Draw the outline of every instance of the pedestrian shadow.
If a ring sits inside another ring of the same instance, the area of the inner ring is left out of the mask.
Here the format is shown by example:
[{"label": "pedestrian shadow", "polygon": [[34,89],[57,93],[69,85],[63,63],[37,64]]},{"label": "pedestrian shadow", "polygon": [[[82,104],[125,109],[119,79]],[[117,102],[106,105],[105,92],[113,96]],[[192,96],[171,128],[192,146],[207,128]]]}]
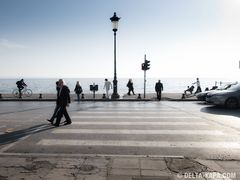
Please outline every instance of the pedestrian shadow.
[{"label": "pedestrian shadow", "polygon": [[205,113],[219,115],[232,116],[236,117],[240,117],[240,113],[239,109],[227,109],[223,107],[215,106],[210,106],[206,107],[201,108],[201,110],[200,111]]},{"label": "pedestrian shadow", "polygon": [[55,127],[48,124],[39,124],[41,125],[37,125],[30,127],[29,128],[16,131],[15,131],[0,135],[0,145],[4,145],[15,142],[29,135],[31,135],[45,131],[55,128]]}]

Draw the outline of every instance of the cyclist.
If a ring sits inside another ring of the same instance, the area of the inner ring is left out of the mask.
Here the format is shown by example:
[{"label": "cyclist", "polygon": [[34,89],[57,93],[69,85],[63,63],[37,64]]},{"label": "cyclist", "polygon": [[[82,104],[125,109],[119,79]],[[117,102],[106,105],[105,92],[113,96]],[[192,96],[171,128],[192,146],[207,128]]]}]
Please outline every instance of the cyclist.
[{"label": "cyclist", "polygon": [[19,98],[22,98],[22,92],[21,94],[22,89],[25,89],[23,88],[27,86],[24,81],[24,79],[20,79],[22,80],[16,82],[18,90],[19,90]]}]

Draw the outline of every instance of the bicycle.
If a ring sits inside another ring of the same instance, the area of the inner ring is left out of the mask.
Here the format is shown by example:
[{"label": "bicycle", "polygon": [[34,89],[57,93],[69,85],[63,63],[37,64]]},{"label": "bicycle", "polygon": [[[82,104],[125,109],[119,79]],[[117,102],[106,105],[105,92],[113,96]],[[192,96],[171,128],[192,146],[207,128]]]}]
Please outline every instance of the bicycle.
[{"label": "bicycle", "polygon": [[[28,97],[32,96],[32,90],[27,88],[28,87],[24,87],[21,92],[22,96]],[[19,90],[18,89],[14,89],[12,93],[14,97],[19,97]]]}]

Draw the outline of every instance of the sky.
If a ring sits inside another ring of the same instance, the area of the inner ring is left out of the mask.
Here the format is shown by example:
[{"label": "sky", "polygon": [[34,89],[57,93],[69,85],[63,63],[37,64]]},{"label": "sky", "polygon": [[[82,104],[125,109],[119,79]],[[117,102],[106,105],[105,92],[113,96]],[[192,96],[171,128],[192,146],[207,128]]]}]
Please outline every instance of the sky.
[{"label": "sky", "polygon": [[220,77],[237,78],[240,74],[240,0],[235,0],[0,0],[0,78],[60,78],[113,77],[114,65],[113,33],[110,19],[115,11],[120,18],[117,34],[117,77],[143,77],[141,66],[145,54],[151,65],[146,75],[151,78],[168,77]]}]

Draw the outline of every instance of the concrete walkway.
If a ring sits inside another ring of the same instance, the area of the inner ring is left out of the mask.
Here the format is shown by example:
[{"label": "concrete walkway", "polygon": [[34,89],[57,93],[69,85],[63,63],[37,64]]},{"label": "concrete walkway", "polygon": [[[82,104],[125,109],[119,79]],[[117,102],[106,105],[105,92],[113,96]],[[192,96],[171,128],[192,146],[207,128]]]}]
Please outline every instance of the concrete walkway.
[{"label": "concrete walkway", "polygon": [[[0,101],[55,101],[56,97],[56,94],[34,94],[30,97],[24,97],[21,99],[15,97],[11,94],[1,94],[0,99]],[[118,101],[131,101],[142,100],[146,101],[146,100],[151,101],[155,101],[157,100],[156,95],[155,93],[147,93],[145,99],[143,98],[143,94],[137,94],[137,93],[134,95],[129,95],[125,94],[119,97]],[[162,96],[162,100],[173,100],[177,101],[188,100],[186,101],[193,100],[197,100],[195,95],[189,95],[184,98],[182,98],[182,94],[180,93],[163,93]],[[107,101],[112,99],[103,98],[103,94],[95,94],[95,98],[94,99],[93,94],[83,94],[83,97],[85,98],[81,98],[81,101]],[[76,101],[77,98],[75,94],[71,94],[71,99]]]},{"label": "concrete walkway", "polygon": [[179,157],[118,157],[114,156],[98,157],[86,157],[82,156],[74,157],[66,157],[58,155],[54,156],[41,155],[31,156],[26,155],[24,156],[8,156],[0,156],[0,179],[3,180],[13,179],[30,180],[36,180],[40,179],[49,180],[166,180],[193,179],[202,180],[206,179],[223,180],[227,180],[231,179],[235,180],[240,179],[240,161],[225,161],[211,160],[191,159],[187,159]]}]

